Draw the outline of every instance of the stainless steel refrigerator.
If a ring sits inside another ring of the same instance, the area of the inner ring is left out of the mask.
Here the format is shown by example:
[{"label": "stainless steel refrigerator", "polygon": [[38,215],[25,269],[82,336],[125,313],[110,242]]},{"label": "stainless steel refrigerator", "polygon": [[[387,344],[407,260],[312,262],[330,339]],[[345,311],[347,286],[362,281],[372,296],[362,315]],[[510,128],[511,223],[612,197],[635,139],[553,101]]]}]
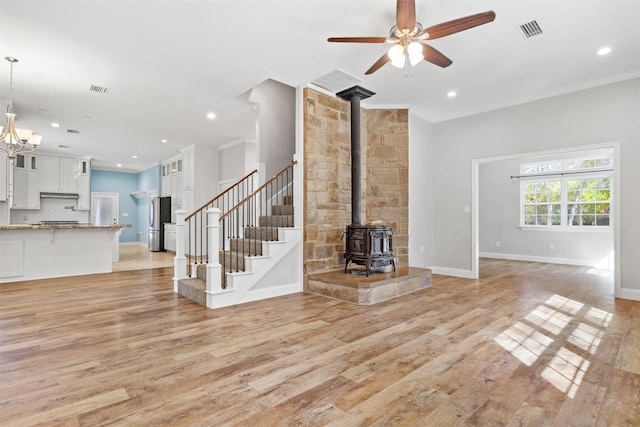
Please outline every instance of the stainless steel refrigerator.
[{"label": "stainless steel refrigerator", "polygon": [[149,197],[149,237],[148,242],[149,250],[154,251],[165,251],[164,240],[164,223],[171,223],[171,197]]}]

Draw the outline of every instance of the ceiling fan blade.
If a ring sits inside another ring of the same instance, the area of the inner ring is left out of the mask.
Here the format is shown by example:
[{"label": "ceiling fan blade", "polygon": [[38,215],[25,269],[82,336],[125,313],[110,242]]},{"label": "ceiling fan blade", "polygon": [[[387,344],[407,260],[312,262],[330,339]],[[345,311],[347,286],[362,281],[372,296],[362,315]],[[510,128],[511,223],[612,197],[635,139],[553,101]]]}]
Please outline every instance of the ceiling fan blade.
[{"label": "ceiling fan blade", "polygon": [[330,42],[340,42],[361,43],[385,43],[388,39],[385,37],[332,37],[327,39]]},{"label": "ceiling fan blade", "polygon": [[457,19],[432,26],[421,31],[416,37],[420,38],[427,34],[426,39],[431,40],[439,38],[491,22],[495,19],[495,13],[492,11],[485,12]]},{"label": "ceiling fan blade", "polygon": [[413,31],[416,25],[415,0],[397,0],[396,19],[396,23],[398,30],[402,31],[402,30],[406,29],[410,32]]},{"label": "ceiling fan blade", "polygon": [[376,71],[391,60],[388,54],[386,53],[375,62],[365,73],[367,75],[374,73]]},{"label": "ceiling fan blade", "polygon": [[444,68],[452,64],[452,61],[438,50],[426,44],[422,44],[423,49],[422,53],[425,61],[427,61]]}]

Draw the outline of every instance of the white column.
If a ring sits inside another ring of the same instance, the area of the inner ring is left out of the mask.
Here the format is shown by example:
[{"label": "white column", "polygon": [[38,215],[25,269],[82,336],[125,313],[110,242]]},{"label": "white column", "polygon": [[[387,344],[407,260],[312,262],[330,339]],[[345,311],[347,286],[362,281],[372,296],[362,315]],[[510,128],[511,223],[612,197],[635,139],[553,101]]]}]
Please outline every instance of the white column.
[{"label": "white column", "polygon": [[185,219],[187,212],[181,209],[176,211],[176,250],[174,260],[174,275],[173,279],[174,283],[174,292],[178,293],[178,281],[187,277],[185,250],[186,228]]},{"label": "white column", "polygon": [[220,226],[219,221],[221,214],[221,210],[217,208],[210,208],[207,210],[208,220],[208,224],[207,228],[209,244],[208,251],[208,262],[206,268],[207,273],[206,280],[206,296],[208,308],[213,308],[213,294],[223,291],[222,287],[221,266],[219,262],[219,258]]}]

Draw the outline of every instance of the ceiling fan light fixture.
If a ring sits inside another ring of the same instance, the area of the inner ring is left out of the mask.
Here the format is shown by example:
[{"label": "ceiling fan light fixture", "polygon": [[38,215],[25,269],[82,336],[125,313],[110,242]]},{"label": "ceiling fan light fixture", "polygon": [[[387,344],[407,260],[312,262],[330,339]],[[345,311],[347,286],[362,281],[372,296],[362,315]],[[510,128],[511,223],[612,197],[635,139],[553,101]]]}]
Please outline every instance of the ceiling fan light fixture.
[{"label": "ceiling fan light fixture", "polygon": [[392,65],[398,68],[404,68],[406,60],[404,49],[402,46],[397,44],[388,51],[388,55],[391,60]]},{"label": "ceiling fan light fixture", "polygon": [[407,51],[411,65],[414,66],[424,59],[422,51],[422,45],[419,43],[414,41],[409,44],[407,48]]}]

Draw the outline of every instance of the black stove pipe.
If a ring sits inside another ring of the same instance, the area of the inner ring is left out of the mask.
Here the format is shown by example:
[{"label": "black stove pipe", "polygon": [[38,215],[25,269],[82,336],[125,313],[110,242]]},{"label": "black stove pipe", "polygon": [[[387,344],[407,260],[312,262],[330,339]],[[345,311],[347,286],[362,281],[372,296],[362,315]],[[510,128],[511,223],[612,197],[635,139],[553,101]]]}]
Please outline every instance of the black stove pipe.
[{"label": "black stove pipe", "polygon": [[351,189],[352,211],[352,225],[361,225],[361,207],[362,203],[361,196],[361,157],[360,142],[361,138],[360,101],[376,94],[375,93],[355,85],[354,87],[347,89],[336,94],[337,96],[350,101],[351,105]]}]

